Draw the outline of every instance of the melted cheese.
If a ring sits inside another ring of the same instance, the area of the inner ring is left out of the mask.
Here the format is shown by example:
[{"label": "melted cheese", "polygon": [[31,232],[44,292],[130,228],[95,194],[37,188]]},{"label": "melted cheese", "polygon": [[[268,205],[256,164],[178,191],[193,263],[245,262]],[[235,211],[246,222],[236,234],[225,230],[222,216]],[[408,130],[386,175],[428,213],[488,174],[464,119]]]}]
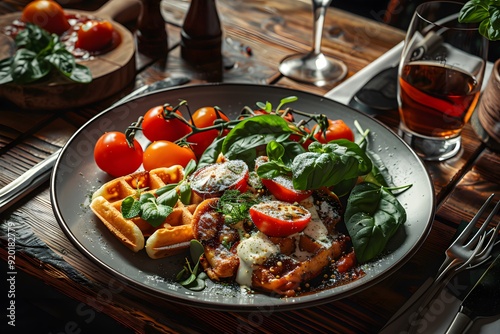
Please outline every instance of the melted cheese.
[{"label": "melted cheese", "polygon": [[253,266],[261,264],[274,254],[279,253],[279,247],[271,242],[264,233],[258,232],[248,238],[241,241],[237,247],[237,253],[240,259],[240,263],[236,278],[236,282],[241,285],[251,287]]}]

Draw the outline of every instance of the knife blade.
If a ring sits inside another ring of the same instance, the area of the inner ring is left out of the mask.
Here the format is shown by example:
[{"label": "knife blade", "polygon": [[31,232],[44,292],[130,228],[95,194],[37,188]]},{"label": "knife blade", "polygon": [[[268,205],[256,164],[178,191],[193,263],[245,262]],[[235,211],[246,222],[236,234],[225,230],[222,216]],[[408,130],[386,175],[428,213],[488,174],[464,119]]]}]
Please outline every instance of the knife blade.
[{"label": "knife blade", "polygon": [[[61,150],[60,148],[51,155],[24,173],[7,185],[0,189],[0,213],[2,213],[33,190],[49,179],[53,167]],[[139,96],[155,91],[188,83],[190,79],[183,76],[181,77],[170,77],[153,83],[149,85],[145,85],[122,98],[113,104],[112,107],[117,106]]]},{"label": "knife blade", "polygon": [[500,314],[500,286],[499,282],[500,274],[500,254],[495,258],[465,297],[460,306],[459,310],[446,332],[448,334],[453,334],[464,333],[474,320],[481,317],[490,317]]}]

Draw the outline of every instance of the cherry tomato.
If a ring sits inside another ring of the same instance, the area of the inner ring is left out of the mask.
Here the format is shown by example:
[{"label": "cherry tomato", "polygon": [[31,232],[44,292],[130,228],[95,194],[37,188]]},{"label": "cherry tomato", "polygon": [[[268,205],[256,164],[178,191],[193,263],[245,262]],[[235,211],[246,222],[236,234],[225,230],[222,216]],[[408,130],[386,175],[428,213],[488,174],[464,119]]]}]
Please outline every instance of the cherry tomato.
[{"label": "cherry tomato", "polygon": [[[191,128],[180,120],[176,118],[165,119],[164,112],[165,106],[158,106],[152,108],[145,113],[142,125],[142,130],[145,137],[152,141],[165,140],[173,142],[181,138],[191,132]],[[177,110],[175,114],[182,116],[181,112]],[[166,107],[171,111],[172,107]]]},{"label": "cherry tomato", "polygon": [[[354,135],[351,129],[341,120],[332,120],[328,119],[328,127],[325,132],[321,131],[321,130],[314,134],[314,138],[316,138],[319,142],[324,143],[330,142],[330,141],[338,139],[346,139],[354,142]],[[313,126],[313,133],[316,129],[318,125]]]},{"label": "cherry tomato", "polygon": [[165,167],[170,167],[176,165],[180,165],[184,167],[192,160],[197,160],[193,152],[189,147],[181,146],[169,141],[163,140],[152,142],[147,148],[144,153],[143,164],[145,170],[149,171],[156,168]]},{"label": "cherry tomato", "polygon": [[201,168],[192,174],[191,179],[191,188],[201,197],[205,199],[207,198],[220,197],[224,191],[231,189],[238,190],[242,193],[246,191],[248,187],[249,172],[247,164],[240,160],[233,160],[220,163],[212,164]]},{"label": "cherry tomato", "polygon": [[[195,111],[195,112],[192,116],[192,120],[194,125],[199,128],[204,128],[212,126],[217,119],[221,119],[225,121],[229,121],[229,118],[221,112],[212,107],[204,107]],[[193,143],[192,148],[195,153],[197,157],[200,157],[206,149],[219,135],[219,130],[214,129],[202,132],[189,136],[187,140],[188,142]],[[230,130],[226,130],[222,134],[224,137]]]},{"label": "cherry tomato", "polygon": [[271,192],[276,199],[290,203],[299,202],[307,198],[312,195],[312,190],[294,190],[291,178],[284,176],[279,176],[272,179],[262,179],[261,181],[264,186]]},{"label": "cherry tomato", "polygon": [[82,49],[93,52],[101,50],[107,46],[111,43],[113,37],[113,33],[114,29],[112,25],[109,21],[105,21],[89,20],[83,24],[80,28],[77,33],[77,40],[74,46]]},{"label": "cherry tomato", "polygon": [[22,12],[21,19],[24,22],[28,22],[34,24],[47,31],[54,34],[60,35],[69,29],[70,25],[66,17],[63,9],[57,2],[49,0],[37,0],[31,2],[25,6]]},{"label": "cherry tomato", "polygon": [[[287,202],[292,203],[299,202],[307,198],[312,195],[312,190],[298,190],[294,189],[293,184],[292,178],[284,175],[280,175],[272,179],[261,179],[262,184],[267,188],[276,199]],[[256,159],[256,165],[257,171],[261,164],[267,162],[268,158],[266,156],[262,156]]]},{"label": "cherry tomato", "polygon": [[303,231],[311,219],[311,213],[306,209],[301,206],[279,201],[269,201],[253,205],[249,210],[250,217],[257,228],[262,232],[268,236],[275,237],[284,237]]},{"label": "cherry tomato", "polygon": [[143,150],[139,143],[134,139],[133,143],[134,143],[133,147],[129,147],[124,133],[115,131],[103,134],[96,143],[94,150],[94,158],[96,163],[100,169],[115,177],[123,176],[134,172],[139,168],[142,163],[143,157]]},{"label": "cherry tomato", "polygon": [[343,256],[339,259],[336,262],[337,269],[340,273],[344,273],[355,266],[356,262],[356,257],[354,251],[351,252]]}]

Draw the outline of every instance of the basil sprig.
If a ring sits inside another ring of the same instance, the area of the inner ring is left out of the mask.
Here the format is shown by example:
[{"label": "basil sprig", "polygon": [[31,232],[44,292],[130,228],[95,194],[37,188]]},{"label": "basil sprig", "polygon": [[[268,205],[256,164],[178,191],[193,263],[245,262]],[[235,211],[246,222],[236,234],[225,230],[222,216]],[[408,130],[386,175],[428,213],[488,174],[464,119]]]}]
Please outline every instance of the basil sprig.
[{"label": "basil sprig", "polygon": [[479,33],[492,41],[500,40],[500,0],[470,0],[464,4],[460,12],[459,19],[460,22],[469,23],[479,23]]},{"label": "basil sprig", "polygon": [[359,262],[364,263],[378,256],[385,248],[389,240],[406,220],[406,212],[395,196],[391,193],[391,188],[380,186],[370,182],[364,182],[355,186],[351,192],[347,202],[344,217],[345,224],[352,241],[356,253],[356,257]]},{"label": "basil sprig", "polygon": [[88,83],[92,81],[92,76],[90,71],[86,66],[76,63],[74,56],[69,52],[56,34],[51,34],[35,25],[28,23],[25,28],[16,35],[15,41],[18,49],[12,57],[4,59],[0,61],[0,84],[14,83],[17,84],[28,84],[41,79],[49,75],[53,70],[72,81],[80,83]]},{"label": "basil sprig", "polygon": [[293,175],[293,184],[295,189],[299,190],[318,189],[323,186],[328,187],[333,186],[344,180],[349,180],[359,176],[368,174],[372,169],[372,163],[370,159],[363,150],[355,143],[345,139],[338,139],[325,144],[314,142],[308,146],[309,152],[298,155],[293,161],[291,167]]},{"label": "basil sprig", "polygon": [[231,160],[244,160],[252,169],[258,153],[257,149],[261,146],[265,147],[269,142],[274,141],[285,144],[286,151],[283,155],[291,159],[297,154],[305,151],[298,143],[292,142],[285,143],[290,135],[294,132],[286,121],[282,117],[275,115],[268,114],[266,115],[260,115],[249,118],[238,123],[225,138],[222,144],[221,151],[225,157]]},{"label": "basil sprig", "polygon": [[121,211],[124,218],[129,219],[139,217],[146,221],[152,226],[157,227],[172,213],[174,207],[179,199],[184,204],[189,204],[191,199],[192,192],[188,177],[196,168],[196,162],[192,159],[186,167],[184,171],[184,178],[178,183],[169,184],[156,190],[155,194],[149,193],[142,193],[139,189],[135,196],[129,196],[122,201],[121,207]]}]

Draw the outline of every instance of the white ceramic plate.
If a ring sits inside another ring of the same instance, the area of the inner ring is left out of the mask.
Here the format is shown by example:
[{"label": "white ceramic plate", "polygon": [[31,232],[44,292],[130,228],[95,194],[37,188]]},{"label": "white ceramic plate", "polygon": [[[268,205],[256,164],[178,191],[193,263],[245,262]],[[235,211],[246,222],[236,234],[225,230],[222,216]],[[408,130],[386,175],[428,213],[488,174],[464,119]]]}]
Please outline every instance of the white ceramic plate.
[{"label": "white ceramic plate", "polygon": [[[422,162],[403,141],[383,124],[355,110],[321,96],[279,87],[243,84],[211,84],[205,85],[186,86],[155,92],[108,109],[93,118],[74,134],[63,149],[54,167],[51,182],[51,196],[54,213],[63,231],[79,250],[103,269],[142,291],[173,301],[195,306],[223,310],[241,311],[272,307],[277,310],[293,309],[324,303],[356,293],[380,281],[402,266],[419,248],[429,232],[434,215],[434,195],[432,182]],[[254,107],[256,102],[269,101],[276,107],[281,99],[293,95],[299,98],[291,107],[311,113],[323,113],[332,118],[342,119],[353,128],[356,119],[364,129],[370,129],[369,149],[378,154],[392,175],[394,183],[398,185],[414,184],[411,188],[397,197],[407,212],[407,222],[389,242],[387,255],[373,263],[365,265],[366,276],[349,284],[308,295],[291,298],[278,298],[259,293],[248,294],[215,284],[200,292],[189,291],[178,284],[173,279],[180,270],[187,254],[156,260],[150,259],[144,250],[134,254],[114,238],[88,207],[90,195],[110,178],[96,166],[93,157],[93,147],[100,135],[106,131],[117,130],[122,131],[150,108],[167,102],[176,105],[180,98],[187,100],[192,111],[203,106],[219,106],[229,117],[236,117],[244,106]]]}]

